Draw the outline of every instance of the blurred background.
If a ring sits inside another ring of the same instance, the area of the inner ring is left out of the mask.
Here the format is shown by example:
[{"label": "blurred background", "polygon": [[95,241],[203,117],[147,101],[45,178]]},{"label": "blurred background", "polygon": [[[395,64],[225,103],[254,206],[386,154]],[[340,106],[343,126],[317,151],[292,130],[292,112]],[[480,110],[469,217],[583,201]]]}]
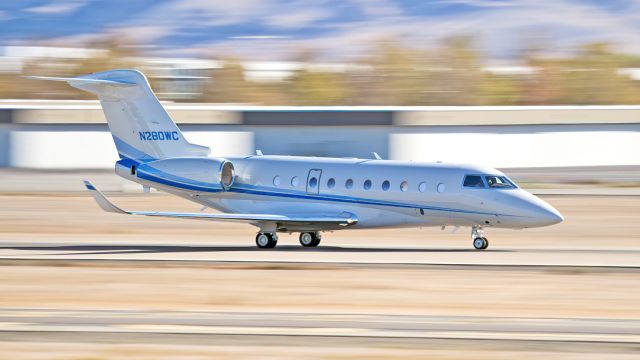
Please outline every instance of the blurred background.
[{"label": "blurred background", "polygon": [[[219,0],[1,0],[0,6],[0,358],[21,359],[327,359],[396,358],[417,359],[637,359],[640,346],[640,83],[640,0]],[[326,233],[318,249],[301,249],[296,234],[281,234],[277,249],[266,252],[254,251],[252,227],[227,223],[175,221],[104,214],[85,192],[80,179],[91,179],[126,209],[195,212],[200,206],[156,191],[144,195],[140,186],[118,178],[112,171],[118,156],[99,103],[91,95],[61,83],[30,80],[23,76],[74,76],[116,68],[137,68],[146,74],[156,94],[190,142],[210,147],[215,157],[270,154],[372,158],[375,151],[385,159],[479,163],[504,170],[514,181],[556,207],[566,217],[562,225],[519,231],[488,229],[491,247],[485,252],[472,251],[468,229],[394,229]]]},{"label": "blurred background", "polygon": [[258,149],[271,154],[370,157],[373,150],[390,159],[476,162],[500,168],[639,165],[640,73],[640,2],[631,0],[600,1],[438,0],[420,2],[396,0],[312,1],[242,0],[231,2],[194,0],[166,1],[35,0],[4,3],[0,10],[0,166],[37,169],[110,169],[117,158],[98,103],[90,95],[61,83],[27,80],[22,75],[73,76],[114,68],[138,68],[147,75],[155,92],[192,141],[211,147],[216,156],[247,155]]},{"label": "blurred background", "polygon": [[640,4],[631,0],[596,1],[458,0],[411,1],[395,0],[313,1],[243,0],[231,2],[192,0],[169,1],[32,0],[6,3],[0,6],[0,47],[1,97],[11,99],[91,99],[90,95],[59,84],[24,83],[19,75],[72,76],[106,69],[135,67],[147,73],[160,99],[179,102],[236,103],[259,105],[384,105],[403,106],[448,105],[602,105],[638,103],[640,82]]}]

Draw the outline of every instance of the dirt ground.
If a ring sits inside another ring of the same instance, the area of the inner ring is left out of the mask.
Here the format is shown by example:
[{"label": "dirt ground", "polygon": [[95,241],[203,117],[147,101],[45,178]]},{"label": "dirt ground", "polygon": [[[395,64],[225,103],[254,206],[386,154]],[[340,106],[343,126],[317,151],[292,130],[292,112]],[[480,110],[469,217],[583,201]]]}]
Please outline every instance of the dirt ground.
[{"label": "dirt ground", "polygon": [[[158,263],[130,260],[119,262],[24,260],[0,255],[0,313],[31,309],[58,312],[81,310],[126,310],[266,313],[420,315],[525,318],[542,323],[551,319],[615,319],[640,320],[640,272],[635,269],[579,268],[387,266],[313,263],[309,265],[259,262],[233,263]],[[161,334],[139,338],[109,340],[107,335],[88,338],[72,335],[62,336],[58,330],[45,335],[10,332],[12,324],[0,322],[0,359],[278,359],[282,358],[351,359],[431,358],[438,359],[596,359],[603,358],[638,359],[640,346],[620,348],[596,345],[561,345],[542,342],[419,340],[414,339],[376,340],[361,338],[339,339],[292,337],[233,337],[181,338],[176,335],[165,341]],[[38,244],[192,244],[224,246],[252,246],[255,230],[250,226],[199,221],[152,219],[101,213],[91,198],[83,194],[0,194],[0,254],[11,254],[17,247]],[[556,196],[544,198],[562,212],[567,221],[555,227],[517,231],[495,229],[488,232],[492,249],[552,253],[556,251],[570,259],[575,251],[640,256],[640,197],[588,197]],[[323,245],[346,247],[380,246],[375,255],[381,259],[391,255],[384,246],[467,249],[471,246],[467,228],[452,234],[448,229],[404,229],[335,232],[324,236]],[[125,208],[194,211],[198,206],[172,197],[154,194],[149,196],[118,196],[113,199]],[[294,236],[282,236],[278,246],[298,244]],[[42,253],[62,254],[43,247]],[[331,251],[317,256],[332,257]]]}]

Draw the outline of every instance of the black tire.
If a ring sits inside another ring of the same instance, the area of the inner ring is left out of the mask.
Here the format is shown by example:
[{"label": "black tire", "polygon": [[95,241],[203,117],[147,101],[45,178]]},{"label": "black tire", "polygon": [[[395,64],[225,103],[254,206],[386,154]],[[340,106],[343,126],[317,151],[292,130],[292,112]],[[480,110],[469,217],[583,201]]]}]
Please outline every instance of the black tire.
[{"label": "black tire", "polygon": [[473,240],[473,245],[476,250],[482,250],[486,248],[485,245],[486,243],[488,247],[488,240],[487,242],[485,238],[478,237],[474,239]]},{"label": "black tire", "polygon": [[273,248],[275,247],[277,243],[277,239],[273,234],[267,233],[258,233],[256,236],[256,245],[260,248],[262,249]]},{"label": "black tire", "polygon": [[487,249],[489,245],[489,242],[487,238],[483,237],[482,239],[484,240],[484,247],[483,245],[482,250]]},{"label": "black tire", "polygon": [[316,236],[312,246],[315,247],[316,247],[320,244],[321,240],[321,238],[317,236]]},{"label": "black tire", "polygon": [[304,232],[300,234],[299,239],[301,245],[305,247],[316,247],[319,245],[321,238],[319,234],[320,233],[312,232]]}]

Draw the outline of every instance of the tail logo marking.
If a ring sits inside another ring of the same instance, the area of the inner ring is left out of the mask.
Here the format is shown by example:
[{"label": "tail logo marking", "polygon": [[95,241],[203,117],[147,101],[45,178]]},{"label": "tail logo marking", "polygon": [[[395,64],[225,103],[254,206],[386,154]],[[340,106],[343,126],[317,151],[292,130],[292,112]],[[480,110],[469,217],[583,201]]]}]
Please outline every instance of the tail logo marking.
[{"label": "tail logo marking", "polygon": [[165,141],[179,141],[179,136],[177,131],[144,131],[139,133],[140,140],[147,141],[154,141],[158,140]]}]

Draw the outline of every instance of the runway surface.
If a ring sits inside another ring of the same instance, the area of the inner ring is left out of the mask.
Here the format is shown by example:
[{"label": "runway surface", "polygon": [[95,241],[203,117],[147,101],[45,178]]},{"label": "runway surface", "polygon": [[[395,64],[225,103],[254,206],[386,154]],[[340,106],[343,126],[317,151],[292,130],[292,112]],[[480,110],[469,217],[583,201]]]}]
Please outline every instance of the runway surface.
[{"label": "runway surface", "polygon": [[577,249],[557,248],[553,249],[535,248],[503,248],[486,250],[481,252],[473,249],[457,248],[367,246],[322,246],[314,249],[304,248],[298,245],[281,245],[271,251],[258,249],[253,245],[239,246],[173,245],[120,244],[87,245],[83,243],[31,243],[27,245],[21,243],[3,242],[0,245],[0,260],[110,260],[180,262],[277,263],[296,263],[300,264],[319,263],[379,266],[388,265],[445,265],[478,266],[547,267],[618,268],[636,269],[640,270],[640,249]]},{"label": "runway surface", "polygon": [[600,319],[551,319],[504,317],[387,315],[367,314],[288,313],[220,312],[101,311],[77,311],[14,309],[6,309],[0,312],[0,332],[75,332],[134,334],[246,335],[263,336],[386,338],[531,341],[625,344],[640,344],[640,320]]},{"label": "runway surface", "polygon": [[[565,214],[566,221],[557,227],[517,231],[489,229],[490,248],[485,251],[472,250],[467,230],[411,229],[326,233],[321,246],[312,250],[298,245],[295,235],[282,235],[276,249],[264,251],[253,246],[254,229],[236,224],[187,221],[168,221],[104,214],[87,197],[76,194],[13,194],[0,197],[0,358],[23,359],[145,359],[276,358],[357,359],[361,358],[550,359],[638,359],[640,352],[640,197],[546,197]],[[193,205],[165,196],[143,197],[121,196],[115,200],[129,208],[192,210]]]}]

